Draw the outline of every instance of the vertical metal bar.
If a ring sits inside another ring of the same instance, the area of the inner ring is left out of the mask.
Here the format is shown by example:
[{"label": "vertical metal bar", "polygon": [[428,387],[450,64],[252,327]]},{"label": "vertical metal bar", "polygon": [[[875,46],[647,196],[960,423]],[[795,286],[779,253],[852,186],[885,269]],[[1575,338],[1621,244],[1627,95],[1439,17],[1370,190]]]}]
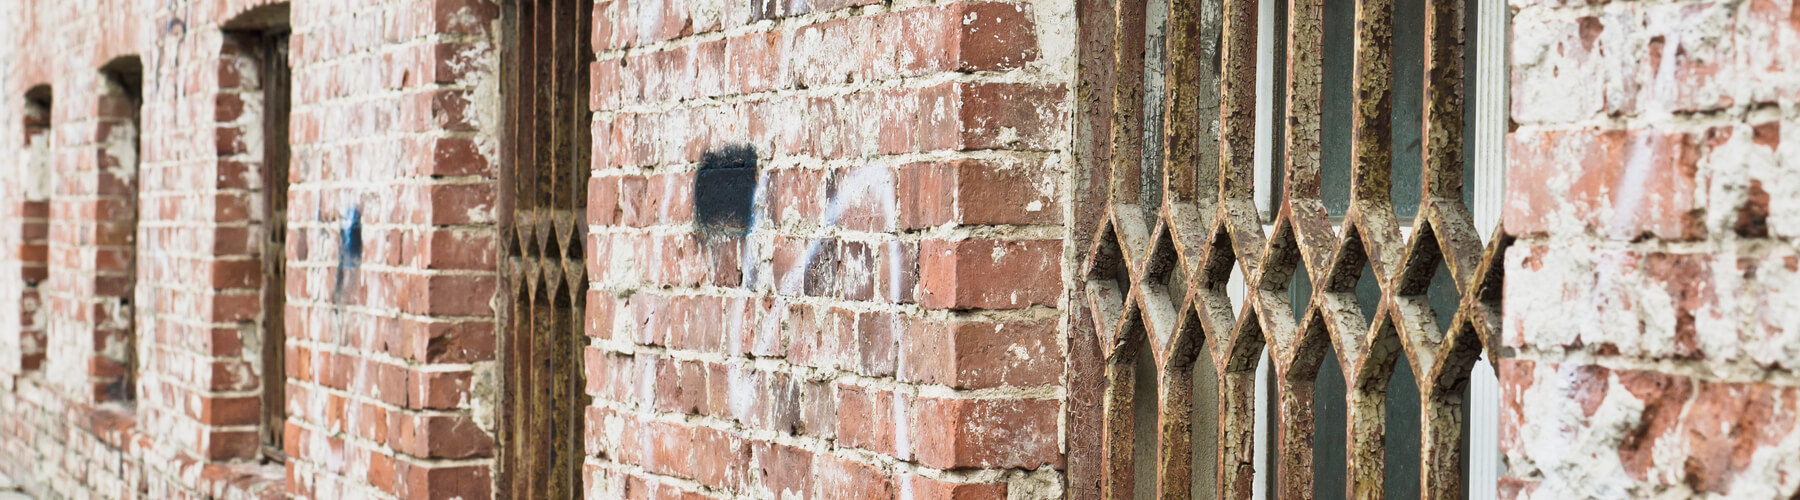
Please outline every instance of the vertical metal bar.
[{"label": "vertical metal bar", "polygon": [[[1220,394],[1219,471],[1217,484],[1220,498],[1253,498],[1255,488],[1255,407],[1256,367],[1262,345],[1239,345],[1238,349],[1246,349],[1250,354],[1232,352],[1227,359],[1219,383]],[[1241,354],[1249,359],[1238,359]]]},{"label": "vertical metal bar", "polygon": [[1324,0],[1288,0],[1287,35],[1285,129],[1283,197],[1285,208],[1290,211],[1295,237],[1309,272],[1320,271],[1327,254],[1335,244],[1335,237],[1328,221],[1321,183],[1323,70],[1322,47],[1324,43]]},{"label": "vertical metal bar", "polygon": [[1279,386],[1275,399],[1279,407],[1276,411],[1281,424],[1276,428],[1279,463],[1275,470],[1279,477],[1279,492],[1274,497],[1296,499],[1314,497],[1314,457],[1312,451],[1314,436],[1314,384],[1311,380],[1302,381],[1296,378],[1278,376],[1276,381]]},{"label": "vertical metal bar", "polygon": [[1190,203],[1217,190],[1216,177],[1199,174],[1213,172],[1217,167],[1216,149],[1204,146],[1213,142],[1211,121],[1218,113],[1217,69],[1211,63],[1217,57],[1219,20],[1203,6],[1219,0],[1169,0],[1167,45],[1168,69],[1166,73],[1167,95],[1163,139],[1165,187],[1172,202]]},{"label": "vertical metal bar", "polygon": [[1425,179],[1422,183],[1422,202],[1427,203],[1434,199],[1460,200],[1463,187],[1464,146],[1464,0],[1432,0],[1426,2],[1424,20],[1426,57],[1424,63],[1425,83],[1423,91],[1425,107],[1421,133],[1423,138],[1421,156]]},{"label": "vertical metal bar", "polygon": [[[1113,100],[1114,117],[1111,130],[1112,142],[1112,200],[1114,205],[1126,204],[1134,205],[1140,202],[1142,171],[1141,164],[1143,123],[1139,114],[1143,108],[1146,0],[1118,0],[1115,4],[1116,21],[1115,42],[1115,80]],[[1126,249],[1126,255],[1132,255],[1136,249]]]},{"label": "vertical metal bar", "polygon": [[[1193,410],[1193,365],[1177,366],[1172,363],[1168,370],[1158,370],[1167,375],[1160,387],[1163,407],[1160,420],[1160,457],[1158,461],[1159,480],[1158,484],[1159,498],[1166,500],[1190,500],[1193,461],[1192,444],[1191,414]],[[1209,356],[1202,347],[1199,356]]]},{"label": "vertical metal bar", "polygon": [[1129,354],[1121,353],[1106,361],[1106,385],[1102,413],[1104,421],[1102,425],[1106,447],[1103,460],[1102,482],[1103,498],[1109,500],[1133,500],[1133,411],[1135,380],[1132,363]]},{"label": "vertical metal bar", "polygon": [[1257,0],[1223,0],[1221,64],[1220,73],[1220,162],[1219,181],[1221,200],[1250,201],[1254,196],[1254,161],[1256,118],[1256,77],[1258,12]]},{"label": "vertical metal bar", "polygon": [[[1355,63],[1353,85],[1355,89],[1352,118],[1352,204],[1367,209],[1385,207],[1390,211],[1392,156],[1392,58],[1393,0],[1356,0]],[[1378,266],[1376,270],[1386,274],[1386,269]]]}]

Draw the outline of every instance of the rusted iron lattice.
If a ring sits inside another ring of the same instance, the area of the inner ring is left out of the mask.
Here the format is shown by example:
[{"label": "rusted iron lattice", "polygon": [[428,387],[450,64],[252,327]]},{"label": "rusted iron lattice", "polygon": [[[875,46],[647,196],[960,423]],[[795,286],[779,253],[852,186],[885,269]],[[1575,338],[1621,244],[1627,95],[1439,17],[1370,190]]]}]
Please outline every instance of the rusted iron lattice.
[{"label": "rusted iron lattice", "polygon": [[582,392],[579,350],[584,343],[582,312],[587,285],[583,255],[587,179],[590,171],[590,121],[586,106],[590,84],[592,5],[591,0],[517,0],[504,3],[506,118],[506,151],[501,178],[502,247],[507,251],[501,274],[512,306],[501,314],[506,405],[500,430],[504,498],[571,498],[578,497],[582,459]]},{"label": "rusted iron lattice", "polygon": [[[1420,202],[1409,232],[1394,207],[1392,137],[1394,0],[1355,1],[1353,79],[1326,83],[1323,65],[1325,0],[1287,0],[1285,73],[1284,94],[1280,200],[1266,228],[1255,199],[1257,3],[1249,0],[1168,0],[1162,166],[1142,164],[1145,85],[1145,0],[1117,0],[1110,5],[1113,33],[1110,67],[1111,95],[1088,95],[1086,99],[1111,99],[1110,154],[1098,160],[1110,163],[1107,207],[1083,265],[1083,298],[1105,359],[1103,486],[1107,499],[1144,498],[1144,467],[1151,468],[1158,498],[1188,498],[1193,490],[1216,492],[1219,498],[1251,498],[1254,484],[1262,480],[1281,498],[1383,497],[1386,384],[1401,361],[1415,373],[1420,397],[1419,485],[1422,498],[1461,498],[1465,489],[1461,464],[1465,389],[1475,360],[1498,345],[1501,256],[1510,239],[1499,228],[1484,249],[1464,197],[1464,1],[1426,1],[1424,11]],[[1331,355],[1345,382],[1345,492],[1314,491],[1314,382]],[[1351,85],[1348,207],[1339,219],[1327,210],[1322,183],[1322,94],[1327,85]],[[1150,353],[1158,388],[1157,463],[1134,465],[1134,444],[1147,434],[1135,431],[1135,375],[1140,353]],[[1266,344],[1276,391],[1271,479],[1254,477],[1255,373]],[[1431,306],[1426,290],[1440,268],[1446,269],[1460,298],[1445,326]],[[1371,318],[1356,296],[1358,281],[1373,279],[1380,290]],[[1248,286],[1241,307],[1235,307],[1226,289],[1235,268]],[[1289,295],[1298,270],[1314,292],[1298,308]],[[1191,453],[1193,446],[1216,447],[1216,453]]]}]

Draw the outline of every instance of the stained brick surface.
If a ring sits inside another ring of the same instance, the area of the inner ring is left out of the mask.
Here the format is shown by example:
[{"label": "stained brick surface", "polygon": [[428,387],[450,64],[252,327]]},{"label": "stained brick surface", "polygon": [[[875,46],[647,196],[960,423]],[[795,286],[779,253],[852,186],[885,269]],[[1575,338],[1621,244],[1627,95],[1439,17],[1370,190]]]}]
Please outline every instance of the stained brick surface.
[{"label": "stained brick surface", "polygon": [[[1133,259],[1210,239],[1198,216],[1167,224],[1108,209],[1111,154],[1113,108],[1115,61],[1114,3],[1096,0],[594,1],[590,93],[567,104],[590,111],[592,160],[581,250],[589,283],[580,340],[581,484],[588,498],[775,498],[952,500],[1097,498],[1114,441],[1102,436],[1107,360],[1124,344],[1095,337],[1083,267],[1098,233],[1128,242]],[[265,107],[258,45],[224,24],[273,3],[267,0],[0,0],[0,177],[0,470],[27,492],[50,498],[492,498],[496,493],[501,364],[503,163],[502,8],[493,0],[291,0],[292,83],[284,325],[265,325],[263,260]],[[1503,231],[1520,239],[1464,282],[1504,280],[1493,346],[1462,333],[1440,341],[1498,357],[1506,498],[1793,497],[1800,488],[1800,378],[1800,251],[1800,7],[1789,0],[1512,1],[1510,111]],[[1278,232],[1258,238],[1254,221],[1213,233],[1247,235],[1224,255],[1206,266],[1323,267],[1335,235],[1321,214],[1283,211]],[[720,150],[751,151],[755,174],[747,228],[711,232],[696,225],[701,161]],[[262,348],[285,329],[284,463],[261,458]],[[1140,319],[1159,331],[1224,329],[1207,311],[1168,310],[1166,296],[1132,295]],[[145,71],[140,124],[128,125],[128,99],[98,69],[123,55],[140,57]],[[1192,179],[1202,199],[1249,199],[1244,179]],[[1251,354],[1263,340],[1212,343],[1259,332],[1255,320],[1202,341],[1205,348]],[[1232,116],[1184,117],[1247,138],[1248,106]],[[1190,136],[1216,157],[1219,129]],[[27,93],[48,87],[54,106],[36,110]],[[1367,248],[1397,269],[1402,248]],[[1464,309],[1487,311],[1492,297],[1468,293]],[[1226,415],[1245,442],[1249,413]],[[1231,144],[1226,167],[1250,161]],[[1241,466],[1224,478],[1249,491]]]},{"label": "stained brick surface", "polygon": [[[221,24],[272,1],[171,2],[97,0],[80,2],[8,1],[3,59],[7,149],[18,147],[25,90],[43,83],[53,89],[49,270],[43,318],[50,348],[42,369],[26,369],[10,348],[0,394],[0,466],[32,492],[51,497],[257,497],[290,494],[314,498],[487,496],[493,441],[474,416],[474,373],[494,359],[492,190],[493,104],[477,98],[494,83],[493,6],[487,3],[431,0],[381,2],[303,1],[291,4],[292,117],[286,325],[264,325],[261,308],[262,175],[263,80],[256,53],[242,33],[222,31]],[[269,327],[287,330],[286,465],[259,462],[260,352]],[[121,55],[141,58],[145,75],[139,148],[122,147],[122,93],[100,78],[99,68]],[[0,202],[7,206],[0,237],[12,249],[25,238],[18,172],[10,163],[0,171]],[[136,329],[136,404],[120,405],[104,385],[125,368],[128,332]],[[12,325],[20,324],[19,254],[8,252],[3,295]],[[361,243],[358,260],[345,251],[352,236]],[[344,233],[353,216],[362,230]],[[8,328],[9,347],[21,338]]]},{"label": "stained brick surface", "polygon": [[1579,4],[1514,0],[1512,52],[1512,114],[1505,227],[1522,238],[1506,255],[1504,347],[1515,354],[1498,366],[1503,387],[1501,441],[1508,466],[1501,493],[1514,498],[1631,498],[1712,494],[1746,497],[1785,497],[1800,491],[1800,432],[1796,432],[1794,358],[1800,345],[1800,324],[1795,321],[1795,197],[1800,187],[1795,90],[1800,88],[1792,63],[1800,28],[1800,9],[1780,1]]},{"label": "stained brick surface", "polygon": [[[1009,482],[1031,485],[1061,482],[1063,348],[1059,308],[1064,296],[1064,215],[1070,56],[1055,37],[1068,7],[1039,2],[931,2],[920,4],[726,4],[678,1],[652,6],[602,1],[596,17],[600,55],[594,66],[595,176],[589,185],[590,273],[587,386],[596,406],[589,414],[588,492],[594,498],[677,496],[783,498],[995,498]],[[707,151],[737,146],[754,148],[760,173],[748,235],[693,235],[695,168]]]}]

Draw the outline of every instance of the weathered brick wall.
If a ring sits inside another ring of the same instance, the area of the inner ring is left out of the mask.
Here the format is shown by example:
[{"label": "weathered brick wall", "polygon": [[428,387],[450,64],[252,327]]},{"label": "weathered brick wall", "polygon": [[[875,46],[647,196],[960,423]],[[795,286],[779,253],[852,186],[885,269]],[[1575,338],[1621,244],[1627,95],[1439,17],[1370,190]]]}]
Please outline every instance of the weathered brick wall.
[{"label": "weathered brick wall", "polygon": [[495,5],[478,0],[411,0],[386,2],[294,1],[292,159],[288,214],[288,407],[287,448],[297,459],[291,462],[289,492],[316,499],[391,494],[408,498],[488,498],[493,436],[474,420],[472,386],[476,366],[493,361],[496,343],[492,304],[495,296],[494,185],[499,124]]},{"label": "weathered brick wall", "polygon": [[[1065,185],[1070,166],[1068,114],[1073,57],[1072,5],[1062,2],[602,2],[597,5],[593,94],[595,166],[590,188],[590,344],[584,357],[589,394],[587,487],[590,498],[648,498],[685,494],[708,498],[1039,498],[1060,496],[1063,478]],[[753,148],[759,170],[747,232],[694,232],[696,171],[708,153]]]},{"label": "weathered brick wall", "polygon": [[[34,320],[28,274],[34,212],[14,157],[0,173],[0,248],[0,309],[7,341],[0,344],[0,468],[43,496],[176,498],[201,495],[258,496],[288,492],[305,497],[488,497],[492,437],[475,419],[475,371],[494,359],[493,162],[498,134],[494,5],[474,0],[303,1],[292,4],[290,61],[293,68],[288,256],[286,465],[258,461],[262,342],[271,338],[261,310],[262,177],[262,89],[254,54],[220,25],[270,1],[7,1],[1,53],[4,149],[23,152],[25,92],[40,84],[53,87],[49,267],[43,318]],[[145,74],[139,151],[119,147],[130,136],[118,88],[101,76],[100,67],[127,54],[141,58]],[[136,331],[136,403],[121,405],[125,343],[130,328]],[[47,325],[47,360],[32,370],[32,325]]]},{"label": "weathered brick wall", "polygon": [[1723,494],[1746,498],[1792,497],[1800,488],[1800,383],[1793,372],[1800,345],[1795,237],[1800,235],[1800,108],[1795,107],[1800,87],[1800,8],[1786,0],[1622,2],[1600,3],[1513,0],[1512,116],[1517,128],[1510,136],[1506,229],[1522,237],[1507,255],[1503,348],[1512,351],[1498,366],[1504,389],[1501,438],[1509,466],[1502,490],[1518,498],[1631,498]]},{"label": "weathered brick wall", "polygon": [[[1068,289],[1097,219],[1103,185],[1091,175],[1108,159],[1109,84],[1110,6],[1091,0],[601,1],[595,2],[592,167],[588,187],[585,487],[590,498],[1086,498],[1096,493],[1101,429],[1088,416],[1100,402],[1099,349]],[[293,76],[286,282],[286,463],[260,462],[261,346],[275,337],[262,309],[263,176],[263,80],[252,45],[220,27],[268,0],[19,0],[0,5],[0,124],[0,202],[0,470],[49,497],[487,498],[494,492],[497,218],[501,122],[499,8],[488,0],[295,0],[290,15]],[[1800,161],[1795,152],[1800,9],[1783,0],[1663,0],[1588,4],[1514,0],[1512,132],[1505,229],[1521,238],[1507,254],[1501,436],[1509,466],[1502,490],[1516,497],[1790,496],[1800,489],[1800,385],[1790,361],[1800,355],[1800,251]],[[757,166],[747,229],[698,227],[696,185],[702,163],[748,150]],[[119,93],[99,68],[127,54],[141,57],[146,78],[140,127],[123,127]],[[121,386],[127,331],[136,331],[135,403]],[[49,115],[28,114],[25,93],[42,84],[54,89]],[[57,174],[41,190],[29,179],[32,154]],[[135,132],[141,151],[119,148]]]}]

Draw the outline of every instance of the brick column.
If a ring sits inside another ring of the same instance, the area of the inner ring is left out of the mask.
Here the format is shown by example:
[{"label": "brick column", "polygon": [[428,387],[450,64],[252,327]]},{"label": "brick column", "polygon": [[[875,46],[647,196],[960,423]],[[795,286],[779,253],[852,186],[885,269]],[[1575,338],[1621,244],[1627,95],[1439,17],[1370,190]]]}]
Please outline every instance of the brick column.
[{"label": "brick column", "polygon": [[1517,354],[1497,364],[1503,391],[1500,436],[1508,467],[1503,496],[1618,498],[1648,495],[1793,496],[1800,488],[1800,413],[1795,410],[1800,384],[1791,373],[1800,350],[1800,323],[1794,319],[1800,214],[1793,211],[1800,189],[1792,174],[1800,163],[1800,82],[1793,59],[1800,50],[1800,9],[1788,0],[1759,0],[1741,3],[1682,1],[1663,4],[1609,4],[1590,9],[1547,2],[1513,2],[1511,67],[1513,131],[1509,135],[1505,229],[1521,238],[1505,256],[1505,319],[1501,347]]},{"label": "brick column", "polygon": [[603,497],[648,494],[851,497],[979,495],[1060,482],[1064,465],[1061,437],[1064,285],[1063,194],[1068,87],[1053,75],[1069,61],[1044,58],[1035,3],[961,2],[892,6],[863,1],[730,4],[717,13],[696,2],[671,2],[647,16],[634,3],[597,2],[593,96],[595,164],[589,190],[587,373],[588,492]]}]

